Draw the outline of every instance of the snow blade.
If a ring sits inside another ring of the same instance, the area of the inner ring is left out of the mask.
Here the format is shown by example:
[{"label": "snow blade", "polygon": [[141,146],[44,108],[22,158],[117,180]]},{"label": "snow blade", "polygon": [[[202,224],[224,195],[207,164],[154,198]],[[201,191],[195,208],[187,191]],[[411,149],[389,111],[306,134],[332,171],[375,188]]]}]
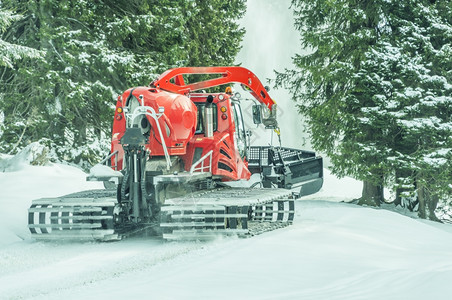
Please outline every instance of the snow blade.
[{"label": "snow blade", "polygon": [[102,190],[94,190],[62,197],[58,198],[44,198],[32,201],[32,205],[29,209],[28,226],[33,238],[37,239],[50,240],[56,239],[61,240],[117,240],[121,238],[115,233],[113,215],[116,204],[116,198],[108,197],[108,191]]},{"label": "snow blade", "polygon": [[165,239],[178,240],[201,240],[214,238],[220,236],[228,236],[233,235],[244,237],[255,235],[289,225],[293,222],[294,214],[294,200],[289,198],[292,192],[286,190],[233,188],[224,188],[211,191],[198,193],[185,198],[184,197],[172,199],[162,207],[160,225]]},{"label": "snow blade", "polygon": [[264,146],[257,146],[255,147],[250,147],[249,158],[249,170],[253,173],[260,173],[262,176],[262,181],[263,187],[268,188],[273,187],[289,189],[299,188],[299,197],[315,193],[320,190],[323,184],[323,161],[322,157],[316,155],[315,152],[289,148]]}]

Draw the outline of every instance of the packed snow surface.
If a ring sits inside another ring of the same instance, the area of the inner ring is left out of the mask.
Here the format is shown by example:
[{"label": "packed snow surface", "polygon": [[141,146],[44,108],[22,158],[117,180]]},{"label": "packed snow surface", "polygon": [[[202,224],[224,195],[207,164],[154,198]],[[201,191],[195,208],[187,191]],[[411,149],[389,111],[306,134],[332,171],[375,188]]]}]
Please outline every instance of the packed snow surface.
[{"label": "packed snow surface", "polygon": [[247,239],[225,238],[207,242],[166,242],[157,237],[136,237],[109,243],[87,242],[40,242],[32,239],[27,228],[27,209],[34,198],[57,196],[81,190],[102,188],[101,183],[85,182],[86,174],[73,167],[59,164],[38,167],[24,165],[14,171],[0,173],[0,186],[2,193],[0,200],[0,299],[220,299],[431,299],[442,298],[452,292],[452,235],[451,226],[413,219],[388,210],[368,208],[340,202],[347,201],[359,196],[362,186],[359,182],[349,178],[338,180],[325,169],[325,185],[319,193],[296,201],[296,217],[293,225]]}]

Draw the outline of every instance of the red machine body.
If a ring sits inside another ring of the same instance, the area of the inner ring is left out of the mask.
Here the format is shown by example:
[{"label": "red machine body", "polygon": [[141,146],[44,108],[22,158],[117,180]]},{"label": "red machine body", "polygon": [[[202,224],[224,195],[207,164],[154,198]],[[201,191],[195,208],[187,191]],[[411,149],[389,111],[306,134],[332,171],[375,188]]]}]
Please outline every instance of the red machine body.
[{"label": "red machine body", "polygon": [[[196,107],[192,101],[183,95],[166,92],[158,89],[146,87],[138,87],[133,89],[128,90],[118,97],[113,125],[112,144],[111,152],[118,151],[119,157],[117,169],[122,170],[122,164],[123,150],[120,141],[127,127],[131,125],[132,120],[127,120],[127,107],[135,108],[139,106],[144,106],[152,108],[156,113],[160,110],[165,110],[161,117],[157,120],[149,116],[135,120],[137,126],[142,129],[143,134],[148,134],[148,142],[145,147],[150,153],[151,156],[164,156],[163,142],[165,144],[169,155],[185,155],[187,143],[193,136],[195,132],[197,117],[197,111]],[[162,131],[162,137],[158,131],[157,121]],[[136,101],[136,105],[130,103]]]},{"label": "red machine body", "polygon": [[[198,108],[198,116],[200,116],[208,95],[214,95],[213,105],[214,115],[214,132],[212,137],[206,137],[202,128],[201,122],[199,121],[196,133],[188,144],[186,155],[183,156],[186,171],[190,171],[190,166],[201,167],[195,163],[212,150],[212,175],[220,176],[225,180],[249,179],[251,174],[248,169],[248,164],[246,158],[245,132],[241,115],[240,106],[232,101],[229,94],[192,94],[191,98]],[[206,164],[209,165],[210,159]]]},{"label": "red machine body", "polygon": [[[210,171],[213,176],[219,176],[223,180],[249,179],[251,174],[248,168],[246,148],[246,135],[239,103],[235,101],[230,93],[192,93],[195,91],[233,82],[238,82],[248,87],[251,93],[257,100],[271,109],[275,103],[270,97],[258,78],[250,71],[241,67],[194,67],[172,69],[164,73],[148,87],[139,87],[128,90],[118,97],[113,125],[111,153],[117,152],[117,157],[112,159],[112,167],[118,170],[123,168],[124,151],[121,144],[121,139],[126,129],[132,127],[140,128],[142,133],[147,139],[145,147],[149,154],[149,159],[160,159],[177,156],[183,163],[184,171],[192,171],[196,168],[200,171]],[[213,117],[213,136],[206,136],[204,125],[204,110],[209,96],[213,97],[212,105]],[[184,75],[209,74],[216,78],[185,85]]]}]

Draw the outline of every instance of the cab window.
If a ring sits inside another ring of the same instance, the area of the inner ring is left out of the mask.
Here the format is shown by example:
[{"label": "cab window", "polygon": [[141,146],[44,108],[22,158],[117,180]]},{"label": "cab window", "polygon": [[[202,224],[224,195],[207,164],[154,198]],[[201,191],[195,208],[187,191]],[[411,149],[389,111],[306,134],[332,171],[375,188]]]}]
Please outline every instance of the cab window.
[{"label": "cab window", "polygon": [[[204,113],[205,103],[195,103],[195,106],[196,104],[198,110],[197,115],[197,124],[195,134],[203,134],[205,130],[204,129]],[[213,103],[212,105],[213,113],[213,119],[214,123],[213,126],[213,130],[216,131],[217,129],[217,105]]]},{"label": "cab window", "polygon": [[232,102],[233,113],[233,117],[236,129],[235,136],[236,134],[237,143],[237,147],[239,151],[241,157],[247,156],[246,155],[247,142],[246,139],[246,133],[245,129],[241,110],[240,105],[234,102]]}]

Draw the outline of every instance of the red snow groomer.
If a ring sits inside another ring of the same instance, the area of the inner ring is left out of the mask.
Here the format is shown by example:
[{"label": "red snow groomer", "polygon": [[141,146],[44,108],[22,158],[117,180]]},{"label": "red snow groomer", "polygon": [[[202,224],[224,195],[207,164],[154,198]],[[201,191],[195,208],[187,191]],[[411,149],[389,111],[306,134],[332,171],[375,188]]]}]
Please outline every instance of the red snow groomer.
[{"label": "red snow groomer", "polygon": [[[150,227],[168,239],[197,239],[220,235],[251,235],[290,224],[294,215],[294,198],[318,192],[323,183],[323,171],[322,158],[309,151],[278,147],[249,145],[250,131],[245,128],[238,94],[232,94],[230,86],[222,93],[206,93],[206,89],[231,83],[239,83],[249,91],[258,103],[252,106],[253,121],[279,133],[276,117],[276,105],[258,78],[250,71],[241,67],[188,67],[168,70],[147,87],[131,88],[118,97],[113,123],[111,153],[104,161],[108,162],[113,173],[89,176],[89,180],[116,181],[113,189],[85,191],[57,198],[47,198],[34,200],[29,210],[29,228],[34,238],[47,239],[57,238],[112,240]],[[250,179],[253,173],[259,173],[261,180],[251,187],[232,187],[227,182]],[[185,83],[194,78],[205,78],[193,83]]]}]

